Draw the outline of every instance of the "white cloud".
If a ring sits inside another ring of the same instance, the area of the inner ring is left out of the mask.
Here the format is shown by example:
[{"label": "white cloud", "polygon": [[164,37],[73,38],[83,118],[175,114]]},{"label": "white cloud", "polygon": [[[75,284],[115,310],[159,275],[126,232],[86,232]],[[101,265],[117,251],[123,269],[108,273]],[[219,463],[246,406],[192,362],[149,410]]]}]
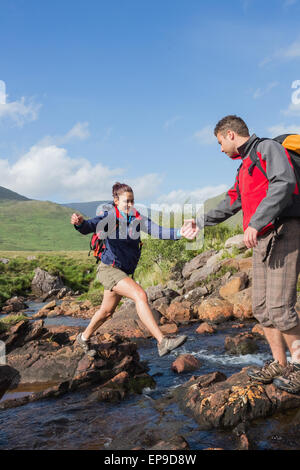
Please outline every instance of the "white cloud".
[{"label": "white cloud", "polygon": [[54,145],[60,146],[74,140],[83,140],[87,139],[90,135],[89,126],[89,122],[78,122],[65,134],[61,136],[46,136],[37,144],[44,147]]},{"label": "white cloud", "polygon": [[37,119],[39,110],[41,105],[34,102],[33,99],[27,99],[24,97],[17,101],[8,102],[7,99],[5,82],[0,81],[0,119],[7,119],[13,122],[16,126],[23,127],[24,123],[29,121],[33,121]]},{"label": "white cloud", "polygon": [[278,124],[268,128],[268,132],[269,132],[271,137],[274,137],[285,134],[291,134],[295,133],[299,134],[300,132],[300,124],[296,125],[297,124],[293,125],[286,126],[283,124]]},{"label": "white cloud", "polygon": [[255,99],[261,98],[263,96],[269,93],[271,90],[279,85],[279,82],[271,82],[263,89],[259,88],[254,92],[253,97]]},{"label": "white cloud", "polygon": [[202,204],[206,200],[213,197],[219,195],[225,191],[228,190],[228,186],[224,184],[216,186],[209,186],[195,189],[190,191],[181,189],[172,191],[165,195],[160,196],[156,201],[160,204],[174,205],[183,204]]},{"label": "white cloud", "polygon": [[283,6],[287,8],[297,3],[299,1],[297,0],[285,0]]},{"label": "white cloud", "polygon": [[288,46],[284,48],[281,48],[276,51],[270,56],[264,59],[260,64],[260,66],[263,66],[269,63],[277,60],[282,61],[288,61],[298,59],[300,58],[300,39],[298,39],[292,43]]},{"label": "white cloud", "polygon": [[168,120],[164,123],[164,128],[167,129],[175,125],[175,123],[181,119],[182,119],[182,117],[177,115],[173,117]]},{"label": "white cloud", "polygon": [[289,107],[287,109],[282,111],[283,114],[287,116],[300,116],[300,104],[298,104],[290,103]]},{"label": "white cloud", "polygon": [[196,138],[197,139],[199,143],[206,145],[211,145],[215,143],[216,142],[216,138],[214,134],[214,129],[212,126],[208,125],[199,130],[194,133],[194,138]]},{"label": "white cloud", "polygon": [[0,185],[31,198],[65,202],[79,202],[106,199],[111,199],[111,187],[118,179],[132,184],[135,194],[136,200],[143,200],[147,197],[152,197],[157,193],[158,187],[161,182],[161,177],[156,174],[148,174],[132,180],[126,178],[124,169],[105,166],[100,162],[94,165],[85,158],[74,158],[68,155],[67,149],[53,145],[35,145],[15,163],[11,164],[6,160],[0,160]]}]

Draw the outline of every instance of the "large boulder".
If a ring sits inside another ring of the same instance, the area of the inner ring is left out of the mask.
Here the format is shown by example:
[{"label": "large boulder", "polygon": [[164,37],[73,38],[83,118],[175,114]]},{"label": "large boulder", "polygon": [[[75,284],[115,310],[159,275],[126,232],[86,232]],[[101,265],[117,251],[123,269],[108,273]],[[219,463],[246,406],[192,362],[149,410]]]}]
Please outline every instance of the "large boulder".
[{"label": "large boulder", "polygon": [[252,303],[252,287],[243,290],[232,295],[230,301],[233,305],[233,313],[234,317],[240,320],[251,319],[253,318]]},{"label": "large boulder", "polygon": [[218,262],[209,266],[205,265],[199,269],[195,271],[193,271],[191,275],[189,280],[185,281],[184,286],[185,292],[187,292],[195,288],[200,286],[207,278],[209,276],[214,274],[218,272],[222,265],[221,261]]},{"label": "large boulder", "polygon": [[33,294],[38,295],[36,296],[41,296],[45,294],[54,289],[61,289],[65,286],[59,276],[54,276],[45,271],[38,267],[34,270],[35,274],[34,278],[33,278],[31,286]]},{"label": "large boulder", "polygon": [[191,378],[187,383],[172,390],[166,398],[169,406],[174,401],[178,403],[183,410],[189,415],[192,415],[197,422],[200,429],[225,428],[232,428],[244,422],[260,419],[285,410],[293,408],[299,408],[300,404],[300,395],[292,395],[279,390],[272,384],[268,385],[254,384],[249,378],[245,367],[241,372],[234,374],[226,380],[225,376],[217,371],[213,373]]},{"label": "large boulder", "polygon": [[178,302],[174,302],[168,307],[166,312],[166,316],[168,320],[173,321],[177,323],[185,324],[191,321],[193,317],[193,311],[191,302],[184,300],[186,301]]},{"label": "large boulder", "polygon": [[236,235],[226,240],[225,245],[225,249],[229,249],[235,247],[238,249],[245,249],[246,251],[246,246],[244,242],[244,235],[242,234],[238,234],[240,235]]},{"label": "large boulder", "polygon": [[194,311],[197,315],[200,320],[214,323],[218,324],[231,319],[233,316],[233,307],[231,303],[226,300],[220,299],[216,297],[211,297],[198,304],[194,305]]},{"label": "large boulder", "polygon": [[29,307],[28,306],[25,302],[25,298],[21,296],[15,296],[7,300],[2,308],[2,312],[5,314],[16,313],[20,311],[24,310]]}]

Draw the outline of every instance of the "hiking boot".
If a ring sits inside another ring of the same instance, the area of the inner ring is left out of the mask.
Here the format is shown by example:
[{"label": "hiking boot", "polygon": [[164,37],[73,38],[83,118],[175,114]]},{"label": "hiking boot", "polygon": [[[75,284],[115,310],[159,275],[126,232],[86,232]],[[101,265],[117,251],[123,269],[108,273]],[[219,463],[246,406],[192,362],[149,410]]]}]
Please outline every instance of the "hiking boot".
[{"label": "hiking boot", "polygon": [[94,349],[90,349],[88,341],[83,340],[82,335],[82,333],[79,333],[76,338],[75,343],[79,345],[84,351],[87,354],[91,357],[93,357],[96,355],[96,351]]},{"label": "hiking boot", "polygon": [[167,354],[184,343],[187,339],[187,335],[182,335],[174,337],[170,337],[164,336],[160,344],[158,344],[158,352],[159,356],[163,356]]},{"label": "hiking boot", "polygon": [[272,382],[273,380],[274,379],[282,375],[287,367],[281,365],[278,361],[267,361],[263,367],[261,368],[252,368],[247,371],[247,374],[252,380],[260,382],[264,384],[268,384]]},{"label": "hiking boot", "polygon": [[274,380],[274,385],[278,388],[289,393],[296,394],[300,393],[300,364],[296,364],[290,363],[286,368],[284,373],[279,377]]}]

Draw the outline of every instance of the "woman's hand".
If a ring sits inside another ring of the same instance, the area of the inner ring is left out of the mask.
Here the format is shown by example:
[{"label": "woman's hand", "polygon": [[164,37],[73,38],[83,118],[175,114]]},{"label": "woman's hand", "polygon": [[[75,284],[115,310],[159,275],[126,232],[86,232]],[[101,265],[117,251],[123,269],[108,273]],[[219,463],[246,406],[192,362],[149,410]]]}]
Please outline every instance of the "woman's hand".
[{"label": "woman's hand", "polygon": [[70,223],[74,225],[81,225],[81,224],[84,220],[83,216],[82,216],[79,214],[73,213],[71,217]]},{"label": "woman's hand", "polygon": [[180,231],[180,235],[190,240],[193,240],[198,234],[200,230],[197,225],[195,219],[187,219],[189,220],[185,220],[183,226],[182,226]]}]

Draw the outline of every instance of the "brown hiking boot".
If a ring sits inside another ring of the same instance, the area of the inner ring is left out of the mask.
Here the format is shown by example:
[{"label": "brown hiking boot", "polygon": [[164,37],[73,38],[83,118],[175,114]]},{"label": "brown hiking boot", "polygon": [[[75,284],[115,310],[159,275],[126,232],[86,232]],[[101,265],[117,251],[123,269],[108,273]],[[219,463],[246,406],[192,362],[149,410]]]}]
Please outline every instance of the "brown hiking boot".
[{"label": "brown hiking boot", "polygon": [[300,364],[296,364],[290,363],[286,368],[284,374],[274,380],[274,384],[276,387],[289,393],[296,394],[300,393]]},{"label": "brown hiking boot", "polygon": [[263,367],[261,368],[252,368],[247,371],[247,375],[254,381],[260,382],[264,384],[266,384],[270,383],[276,378],[282,375],[287,367],[280,365],[278,361],[267,361]]}]

